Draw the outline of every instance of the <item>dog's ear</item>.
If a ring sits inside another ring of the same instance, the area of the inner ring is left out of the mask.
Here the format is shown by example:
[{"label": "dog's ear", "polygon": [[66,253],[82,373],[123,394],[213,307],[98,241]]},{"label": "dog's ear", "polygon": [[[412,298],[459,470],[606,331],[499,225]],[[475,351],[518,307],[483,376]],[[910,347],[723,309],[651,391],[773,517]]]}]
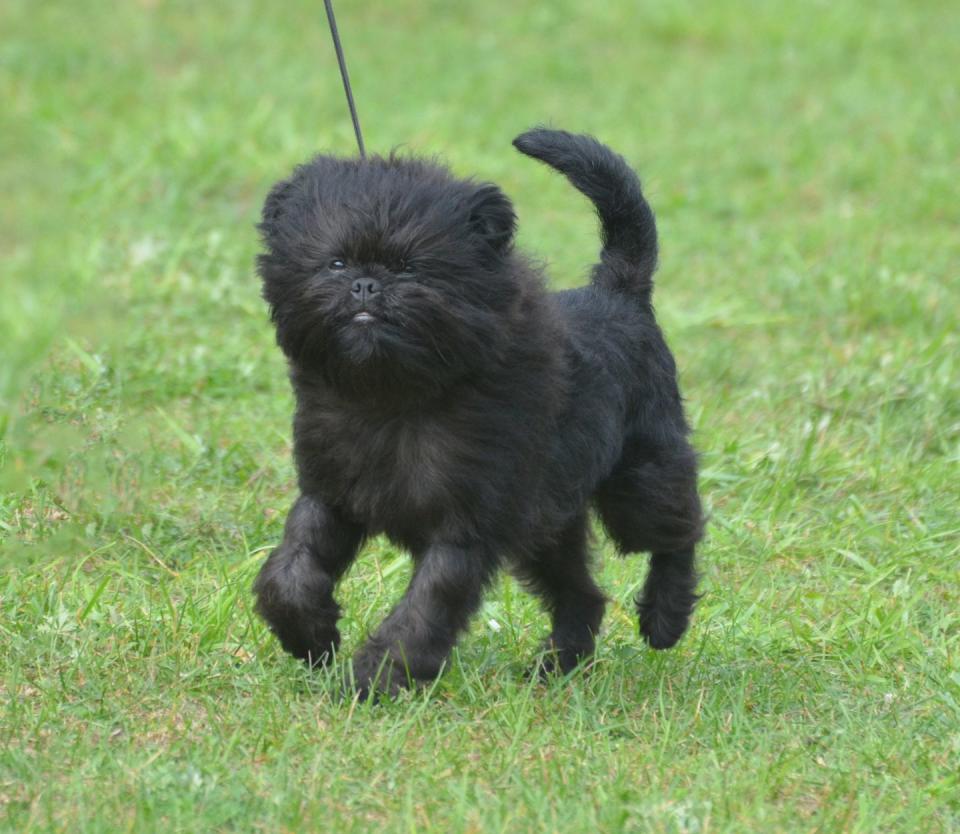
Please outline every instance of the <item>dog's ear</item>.
[{"label": "dog's ear", "polygon": [[516,229],[516,218],[511,201],[498,187],[492,184],[482,184],[474,191],[469,204],[469,222],[471,229],[488,243],[498,253],[506,251],[512,242]]},{"label": "dog's ear", "polygon": [[286,202],[293,190],[293,182],[291,178],[277,182],[272,188],[265,199],[262,211],[262,226],[268,228],[278,221],[283,215]]}]

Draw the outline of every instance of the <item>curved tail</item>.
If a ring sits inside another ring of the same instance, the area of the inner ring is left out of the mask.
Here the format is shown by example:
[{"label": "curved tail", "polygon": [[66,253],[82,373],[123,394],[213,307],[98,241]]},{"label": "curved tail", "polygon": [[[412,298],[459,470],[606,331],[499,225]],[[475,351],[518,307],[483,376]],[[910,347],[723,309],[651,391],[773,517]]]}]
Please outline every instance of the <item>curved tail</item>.
[{"label": "curved tail", "polygon": [[564,174],[574,186],[593,202],[600,218],[603,247],[601,261],[593,270],[593,282],[608,289],[629,293],[648,302],[652,289],[652,277],[657,261],[657,235],[654,215],[642,193],[639,179],[623,158],[592,137],[539,127],[524,133],[514,139],[513,144],[520,151],[549,165]]}]

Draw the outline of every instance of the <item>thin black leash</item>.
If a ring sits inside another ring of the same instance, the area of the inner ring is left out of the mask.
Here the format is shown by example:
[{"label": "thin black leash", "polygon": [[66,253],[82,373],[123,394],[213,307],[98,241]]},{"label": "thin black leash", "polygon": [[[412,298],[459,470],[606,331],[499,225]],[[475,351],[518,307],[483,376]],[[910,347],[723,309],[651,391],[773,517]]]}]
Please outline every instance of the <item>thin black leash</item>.
[{"label": "thin black leash", "polygon": [[339,67],[348,104],[358,145],[360,157],[365,158],[365,149],[346,65],[337,27],[331,0],[324,0],[329,25],[337,56]]}]

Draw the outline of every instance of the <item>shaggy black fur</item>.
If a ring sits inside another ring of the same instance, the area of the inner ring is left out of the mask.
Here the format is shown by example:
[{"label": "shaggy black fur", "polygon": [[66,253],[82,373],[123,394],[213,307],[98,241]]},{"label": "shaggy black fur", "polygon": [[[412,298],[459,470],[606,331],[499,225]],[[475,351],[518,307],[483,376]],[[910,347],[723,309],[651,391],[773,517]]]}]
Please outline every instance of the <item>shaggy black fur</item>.
[{"label": "shaggy black fur", "polygon": [[434,162],[395,157],[360,160],[319,156],[273,188],[266,201],[260,228],[267,249],[258,262],[280,345],[288,359],[297,403],[293,438],[301,494],[288,517],[283,543],[269,556],[255,584],[259,610],[287,651],[312,663],[323,662],[339,644],[334,588],[367,537],[382,533],[412,553],[416,568],[404,597],[352,660],[356,687],[364,697],[435,677],[499,567],[508,566],[543,600],[552,618],[551,665],[567,672],[592,652],[606,602],[588,566],[588,508],[592,504],[620,552],[652,552],[651,570],[637,602],[641,633],[653,648],[669,648],[683,635],[695,602],[694,547],[703,532],[695,453],[689,444],[673,359],[655,321],[650,299],[658,246],[654,218],[635,176],[623,159],[590,137],[537,128],[515,139],[517,149],[561,171],[598,208],[604,246],[588,287],[548,294],[541,273],[512,247],[516,220],[510,200],[495,186],[456,179]]}]

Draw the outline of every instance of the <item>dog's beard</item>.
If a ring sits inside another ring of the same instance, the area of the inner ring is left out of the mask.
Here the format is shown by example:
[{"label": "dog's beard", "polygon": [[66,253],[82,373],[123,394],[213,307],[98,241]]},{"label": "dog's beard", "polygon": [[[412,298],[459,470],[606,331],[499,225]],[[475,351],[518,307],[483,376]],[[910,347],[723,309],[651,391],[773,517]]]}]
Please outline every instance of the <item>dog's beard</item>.
[{"label": "dog's beard", "polygon": [[[503,342],[499,313],[449,290],[444,291],[425,283],[410,281],[390,286],[377,300],[360,309],[336,282],[321,282],[308,286],[296,306],[296,312],[285,315],[279,310],[276,319],[281,342],[300,369],[317,371],[332,385],[345,393],[360,395],[413,395],[421,398],[425,392],[438,392],[481,369],[485,364],[495,360]],[[367,312],[373,320],[358,321],[357,313]]]}]

